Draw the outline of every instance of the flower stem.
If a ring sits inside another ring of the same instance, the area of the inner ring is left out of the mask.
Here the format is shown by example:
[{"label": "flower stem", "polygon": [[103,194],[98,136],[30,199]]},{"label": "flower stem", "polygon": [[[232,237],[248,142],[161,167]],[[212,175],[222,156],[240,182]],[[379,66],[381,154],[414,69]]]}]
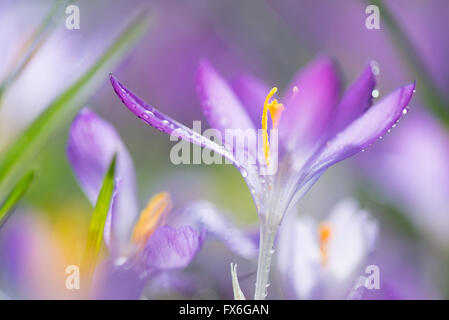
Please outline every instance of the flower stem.
[{"label": "flower stem", "polygon": [[255,300],[264,300],[267,295],[267,288],[269,285],[269,276],[271,263],[271,259],[274,251],[273,247],[276,234],[276,229],[271,228],[269,225],[262,223],[260,227],[260,233],[259,252],[257,272],[256,286],[255,293]]}]

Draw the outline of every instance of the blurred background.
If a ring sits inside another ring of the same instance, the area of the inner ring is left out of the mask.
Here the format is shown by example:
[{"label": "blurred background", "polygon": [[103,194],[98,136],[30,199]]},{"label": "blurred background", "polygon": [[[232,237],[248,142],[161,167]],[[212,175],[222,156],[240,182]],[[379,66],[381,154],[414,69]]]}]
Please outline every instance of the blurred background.
[{"label": "blurred background", "polygon": [[[330,0],[234,0],[148,1],[97,0],[73,2],[80,6],[80,30],[66,30],[64,23],[66,16],[63,10],[53,16],[54,27],[19,78],[5,91],[0,100],[0,156],[28,124],[63,90],[88,68],[121,30],[127,20],[143,7],[149,10],[151,24],[148,31],[113,72],[129,88],[157,108],[191,128],[193,119],[205,123],[195,91],[195,74],[198,61],[206,56],[222,74],[231,79],[249,72],[272,86],[284,87],[296,71],[316,56],[322,54],[332,57],[338,64],[344,86],[348,86],[369,62],[375,61],[379,72],[377,80],[380,97],[401,85],[417,80],[417,91],[407,115],[393,131],[365,152],[330,169],[298,206],[298,214],[325,217],[339,199],[354,198],[379,221],[380,232],[375,251],[368,261],[381,267],[383,287],[389,290],[389,298],[449,298],[449,124],[446,117],[449,112],[449,39],[445,34],[448,29],[449,2],[444,0],[421,1],[407,0],[386,1]],[[256,211],[249,192],[238,171],[232,165],[173,165],[169,160],[170,138],[137,120],[116,98],[105,74],[103,84],[88,101],[87,105],[116,127],[134,160],[139,188],[139,199],[143,207],[151,195],[163,190],[169,191],[179,206],[195,199],[206,199],[232,214],[239,226],[247,229],[257,225]],[[24,222],[23,229],[39,226],[48,237],[34,244],[36,252],[46,241],[57,242],[60,255],[82,250],[92,208],[77,184],[65,154],[68,126],[57,132],[33,160],[38,176],[11,218],[0,232],[0,237],[12,237],[20,222],[30,215],[32,221]],[[20,48],[48,13],[53,4],[50,0],[2,0],[0,4],[0,81],[7,75]],[[381,4],[380,30],[365,28],[366,8],[370,4]],[[18,250],[31,250],[27,244],[18,245]],[[218,291],[208,297],[227,297]],[[2,269],[14,269],[14,264]],[[3,272],[2,282],[8,282]]]}]

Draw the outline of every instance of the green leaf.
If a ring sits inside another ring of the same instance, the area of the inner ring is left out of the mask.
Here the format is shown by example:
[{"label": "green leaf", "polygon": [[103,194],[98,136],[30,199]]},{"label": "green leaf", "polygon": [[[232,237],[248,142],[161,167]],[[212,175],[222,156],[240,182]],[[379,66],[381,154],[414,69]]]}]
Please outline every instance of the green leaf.
[{"label": "green leaf", "polygon": [[11,211],[17,203],[22,197],[25,193],[29,187],[34,178],[34,171],[30,171],[20,180],[7,197],[4,203],[0,207],[0,229],[6,221]]},{"label": "green leaf", "polygon": [[98,88],[102,83],[108,79],[108,74],[143,34],[148,25],[147,13],[143,13],[136,17],[131,24],[103,54],[90,69],[65,91],[51,103],[41,115],[21,134],[17,140],[13,142],[0,161],[0,197],[5,191],[9,183],[13,183],[19,173],[32,163],[36,154],[40,149],[58,129],[65,127],[87,100]]},{"label": "green leaf", "polygon": [[82,269],[85,276],[89,283],[97,262],[103,239],[103,232],[113,193],[114,185],[114,180],[116,160],[116,156],[114,156],[107,172],[104,178],[102,187],[98,196],[95,208],[90,223],[86,248],[83,258],[82,265]]},{"label": "green leaf", "polygon": [[237,273],[237,264],[231,263],[231,274],[232,284],[234,296],[234,300],[246,300],[246,299],[240,287],[238,278]]}]

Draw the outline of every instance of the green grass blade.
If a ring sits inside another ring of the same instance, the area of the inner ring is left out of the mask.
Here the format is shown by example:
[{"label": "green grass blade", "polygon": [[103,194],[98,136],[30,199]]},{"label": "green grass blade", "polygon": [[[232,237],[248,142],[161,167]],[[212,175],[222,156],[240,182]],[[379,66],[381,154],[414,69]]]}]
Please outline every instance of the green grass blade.
[{"label": "green grass blade", "polygon": [[5,191],[9,183],[13,183],[19,173],[25,169],[34,159],[33,158],[42,146],[51,136],[55,131],[67,125],[70,120],[78,111],[83,105],[87,99],[99,86],[104,81],[108,81],[108,74],[121,59],[143,34],[147,28],[148,20],[146,14],[140,14],[131,24],[105,52],[90,69],[65,91],[51,103],[41,115],[13,142],[0,161],[0,197]]},{"label": "green grass blade", "polygon": [[0,207],[0,229],[6,221],[11,211],[17,203],[22,197],[28,189],[30,185],[34,178],[34,172],[30,171],[20,180],[7,197],[3,204]]},{"label": "green grass blade", "polygon": [[111,203],[114,186],[114,180],[116,160],[116,155],[112,160],[109,168],[104,178],[102,187],[98,196],[97,201],[90,223],[86,248],[83,258],[82,265],[83,274],[89,283],[97,262],[103,239],[103,232],[106,219]]},{"label": "green grass blade", "polygon": [[60,13],[60,9],[73,1],[65,0],[63,1],[55,1],[48,13],[42,20],[35,30],[33,31],[28,40],[24,43],[23,47],[16,58],[16,63],[13,64],[10,71],[6,75],[0,86],[0,108],[3,95],[8,87],[17,79],[36,54],[50,34],[54,31],[56,14]]}]

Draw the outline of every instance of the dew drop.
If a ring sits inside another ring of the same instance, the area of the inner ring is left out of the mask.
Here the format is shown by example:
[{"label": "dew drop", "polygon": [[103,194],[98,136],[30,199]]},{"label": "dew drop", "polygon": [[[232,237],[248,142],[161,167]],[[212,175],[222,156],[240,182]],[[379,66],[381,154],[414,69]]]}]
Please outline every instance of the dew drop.
[{"label": "dew drop", "polygon": [[408,110],[406,107],[405,110],[404,108],[402,112],[404,116],[406,113],[407,115]]},{"label": "dew drop", "polygon": [[371,69],[374,75],[377,76],[380,74],[380,69],[379,65],[377,61],[372,61],[370,64]]},{"label": "dew drop", "polygon": [[371,94],[373,98],[378,98],[379,96],[379,90],[375,89],[374,89]]},{"label": "dew drop", "polygon": [[294,87],[293,85],[292,92],[294,94],[296,94],[299,90],[299,88],[295,85]]},{"label": "dew drop", "polygon": [[121,266],[125,264],[127,260],[125,257],[119,257],[115,262],[116,266]]},{"label": "dew drop", "polygon": [[146,110],[142,115],[142,116],[144,119],[148,119],[154,116],[153,112],[152,112],[148,110]]}]

